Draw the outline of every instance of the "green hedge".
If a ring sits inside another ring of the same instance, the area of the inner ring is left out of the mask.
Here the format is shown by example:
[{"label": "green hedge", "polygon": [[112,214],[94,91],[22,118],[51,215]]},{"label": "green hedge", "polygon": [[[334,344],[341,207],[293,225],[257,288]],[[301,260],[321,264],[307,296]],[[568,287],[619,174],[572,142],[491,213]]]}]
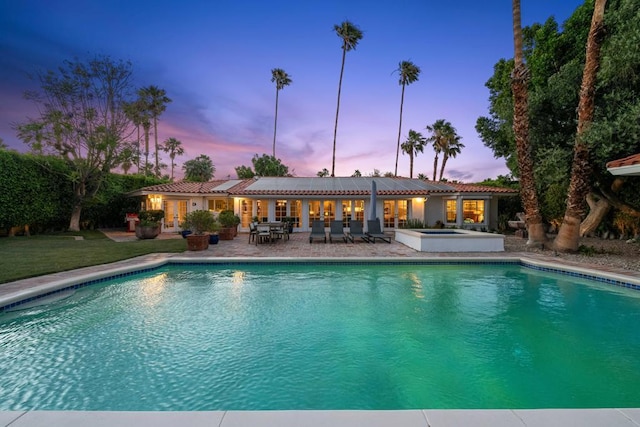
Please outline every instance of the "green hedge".
[{"label": "green hedge", "polygon": [[[32,232],[51,230],[65,230],[69,224],[73,199],[73,189],[69,180],[70,170],[62,159],[49,156],[39,156],[0,149],[0,230],[16,226],[29,225]],[[157,179],[140,175],[128,175],[110,174],[93,200],[87,202],[83,208],[81,216],[81,223],[84,228],[113,227],[125,227],[124,218],[126,212],[138,212],[140,208],[140,200],[136,198],[126,197],[125,194],[140,188],[165,182]]]}]

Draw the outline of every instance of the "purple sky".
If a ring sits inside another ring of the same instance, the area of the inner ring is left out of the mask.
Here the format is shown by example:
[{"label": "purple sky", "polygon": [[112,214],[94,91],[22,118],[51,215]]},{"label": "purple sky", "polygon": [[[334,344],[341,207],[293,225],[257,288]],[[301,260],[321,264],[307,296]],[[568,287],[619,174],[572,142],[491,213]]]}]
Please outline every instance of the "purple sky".
[{"label": "purple sky", "polygon": [[[375,168],[383,172],[394,171],[401,91],[396,70],[401,60],[410,60],[422,69],[419,81],[406,87],[401,141],[405,140],[410,128],[428,135],[424,128],[441,118],[453,123],[466,146],[458,157],[448,162],[445,177],[469,183],[508,173],[507,166],[482,144],[474,128],[477,117],[487,114],[489,92],[484,86],[499,58],[513,56],[511,1],[502,0],[442,2],[433,0],[365,1],[324,0],[320,1],[207,0],[179,2],[162,0],[58,1],[0,0],[0,137],[11,147],[24,152],[27,146],[17,139],[11,125],[37,115],[35,106],[22,98],[23,91],[38,88],[26,73],[58,67],[64,59],[87,58],[97,53],[132,62],[137,86],[158,85],[174,100],[160,118],[159,141],[172,136],[182,141],[187,155],[177,159],[178,164],[204,153],[211,157],[217,169],[216,178],[235,177],[235,166],[250,165],[254,154],[272,153],[275,86],[271,81],[271,68],[284,68],[294,82],[280,92],[276,154],[298,176],[313,176],[323,168],[330,169],[342,44],[332,27],[348,18],[365,32],[356,50],[347,53],[342,90],[336,154],[336,176],[350,176],[357,168],[366,176]],[[522,2],[523,26],[555,16],[561,24],[583,0],[536,0]],[[429,147],[415,159],[414,173],[433,174],[433,149]],[[400,155],[398,175],[409,176],[409,157]]]}]

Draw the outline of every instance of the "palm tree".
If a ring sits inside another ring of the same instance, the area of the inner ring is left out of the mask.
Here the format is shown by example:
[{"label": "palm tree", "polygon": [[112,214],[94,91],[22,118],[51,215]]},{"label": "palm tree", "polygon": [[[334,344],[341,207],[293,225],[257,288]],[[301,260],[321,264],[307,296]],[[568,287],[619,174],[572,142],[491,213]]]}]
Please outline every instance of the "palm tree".
[{"label": "palm tree", "polygon": [[362,39],[363,35],[362,31],[354,24],[347,20],[346,20],[339,25],[334,25],[334,29],[336,33],[342,40],[342,50],[343,50],[338,92],[337,106],[334,131],[332,164],[331,177],[335,177],[335,161],[336,141],[338,120],[340,103],[341,88],[343,76],[345,59],[346,57],[346,52],[355,49],[360,39]]},{"label": "palm tree", "polygon": [[185,181],[192,182],[206,182],[212,179],[214,176],[216,169],[210,157],[206,155],[202,154],[194,159],[187,161],[183,164],[183,169],[185,172]]},{"label": "palm tree", "polygon": [[163,150],[170,155],[171,163],[171,176],[170,178],[172,182],[174,178],[174,167],[175,165],[174,160],[176,156],[180,156],[185,154],[185,150],[182,146],[182,142],[172,137],[165,140],[163,144]]},{"label": "palm tree", "polygon": [[461,149],[465,147],[460,141],[461,137],[456,132],[455,128],[452,128],[454,132],[447,135],[446,144],[442,151],[443,155],[441,167],[439,176],[439,180],[442,181],[443,179],[443,175],[447,161],[450,157],[454,158],[461,153]]},{"label": "palm tree", "polygon": [[316,175],[319,177],[325,177],[329,176],[329,172],[327,168],[323,168],[320,172],[319,170]]},{"label": "palm tree", "polygon": [[144,175],[146,176],[150,170],[148,161],[149,149],[149,137],[151,125],[151,108],[148,96],[144,88],[140,88],[137,92],[138,97],[134,102],[131,110],[132,117],[134,117],[136,121],[143,129],[145,141],[145,148],[144,153],[145,159],[144,168]]},{"label": "palm tree", "polygon": [[157,87],[157,86],[152,85],[141,89],[139,92],[145,100],[148,110],[149,116],[153,119],[155,146],[155,163],[154,172],[156,176],[160,177],[159,156],[159,150],[157,126],[158,118],[166,109],[166,104],[167,104],[173,101],[166,96],[166,91]]},{"label": "palm tree", "polygon": [[[426,138],[420,133],[413,130],[409,130],[408,136],[407,140],[403,143],[401,147],[403,152],[409,155],[410,161],[410,178],[413,179],[413,173],[414,157],[419,153],[423,153],[424,147],[426,143]],[[397,169],[395,175],[397,177]]]},{"label": "palm tree", "polygon": [[356,169],[352,175],[350,176],[353,177],[360,177],[362,176],[362,172],[361,174],[360,170]]},{"label": "palm tree", "polygon": [[411,62],[409,61],[400,61],[398,71],[400,76],[399,79],[399,83],[402,87],[401,97],[399,126],[397,144],[397,151],[396,156],[395,171],[394,175],[397,176],[398,163],[400,148],[401,128],[402,124],[403,102],[404,100],[405,86],[417,81],[420,73],[420,68]]},{"label": "palm tree", "polygon": [[137,154],[138,153],[136,165],[137,167],[137,172],[140,173],[140,133],[140,128],[142,124],[142,113],[140,110],[140,103],[136,101],[124,103],[123,109],[127,117],[131,120],[136,129],[137,134],[136,139]]},{"label": "palm tree", "polygon": [[272,156],[275,157],[276,155],[275,147],[276,145],[276,130],[277,126],[278,106],[278,99],[279,91],[293,82],[290,77],[284,70],[279,68],[271,69],[272,75],[271,82],[276,82],[276,98],[275,111],[274,130],[273,147]]},{"label": "palm tree", "polygon": [[528,104],[528,92],[527,88],[529,77],[529,71],[523,60],[523,38],[521,26],[521,19],[520,0],[512,0],[512,7],[514,43],[514,67],[511,77],[511,83],[514,107],[513,130],[515,139],[517,159],[520,178],[520,191],[526,219],[526,224],[529,237],[527,247],[543,247],[547,240],[543,225],[534,179],[533,158],[529,139]]},{"label": "palm tree", "polygon": [[417,179],[421,180],[425,181],[423,180],[428,180],[428,178],[425,173],[420,173],[417,175]]},{"label": "palm tree", "polygon": [[592,168],[589,158],[590,154],[589,146],[585,140],[585,135],[593,119],[595,107],[595,98],[596,82],[601,46],[604,33],[604,13],[606,0],[596,0],[586,46],[586,56],[578,108],[578,123],[566,208],[564,217],[554,244],[556,250],[566,252],[575,252],[579,249],[580,226],[585,210],[585,200],[590,190],[590,179]]},{"label": "palm tree", "polygon": [[431,136],[426,141],[432,143],[435,152],[433,176],[433,181],[436,181],[438,161],[439,154],[445,149],[448,140],[455,131],[451,123],[442,119],[438,119],[434,124],[426,126],[426,130],[430,132]]}]

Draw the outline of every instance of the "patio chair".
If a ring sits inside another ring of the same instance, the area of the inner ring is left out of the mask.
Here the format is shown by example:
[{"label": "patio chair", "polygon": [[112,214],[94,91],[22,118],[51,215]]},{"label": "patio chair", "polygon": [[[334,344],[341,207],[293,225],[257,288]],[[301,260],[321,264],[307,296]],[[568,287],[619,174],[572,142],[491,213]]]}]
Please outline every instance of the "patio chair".
[{"label": "patio chair", "polygon": [[256,229],[257,227],[257,230],[255,238],[256,245],[260,242],[268,241],[270,242],[272,238],[271,228],[269,224],[257,224]]},{"label": "patio chair", "polygon": [[285,235],[286,236],[288,241],[289,239],[288,226],[286,222],[283,222],[279,224],[272,224],[272,229],[271,227],[272,235],[277,239],[284,239]]},{"label": "patio chair", "polygon": [[330,243],[333,243],[333,239],[342,239],[346,244],[347,240],[345,233],[344,235],[343,220],[332,220],[330,223],[330,230],[329,237]]},{"label": "patio chair", "polygon": [[390,244],[391,242],[391,237],[387,236],[383,233],[381,229],[379,220],[368,220],[367,225],[368,223],[368,230],[366,234],[373,243],[375,243],[376,239],[380,239]]},{"label": "patio chair", "polygon": [[249,243],[253,242],[251,241],[254,240],[255,240],[257,233],[257,223],[253,222],[252,221],[249,225]]},{"label": "patio chair", "polygon": [[355,239],[360,238],[365,242],[369,243],[369,237],[364,233],[362,221],[356,220],[352,220],[350,223],[350,231],[346,234],[346,238],[353,243],[355,242]]},{"label": "patio chair", "polygon": [[312,223],[312,229],[309,238],[309,243],[312,243],[314,238],[318,239],[323,238],[325,244],[326,242],[326,235],[324,225],[324,221],[322,220],[314,220]]}]

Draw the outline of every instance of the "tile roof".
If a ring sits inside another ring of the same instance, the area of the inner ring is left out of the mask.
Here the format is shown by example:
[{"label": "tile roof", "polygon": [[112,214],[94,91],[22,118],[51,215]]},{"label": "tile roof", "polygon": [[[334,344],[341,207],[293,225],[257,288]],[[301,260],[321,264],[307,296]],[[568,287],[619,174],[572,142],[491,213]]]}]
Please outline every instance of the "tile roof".
[{"label": "tile roof", "polygon": [[232,196],[366,196],[371,195],[372,181],[376,183],[376,194],[380,196],[404,196],[423,197],[432,194],[467,192],[477,192],[499,194],[517,194],[517,191],[503,188],[418,180],[398,177],[338,177],[334,178],[304,177],[263,177],[244,180],[219,180],[202,183],[182,182],[163,184],[147,187],[130,193],[131,197],[156,193],[165,194],[224,194]]},{"label": "tile roof", "polygon": [[612,174],[617,175],[626,175],[625,171],[628,169],[631,175],[639,175],[638,168],[640,168],[640,153],[634,155],[623,158],[624,159],[613,160],[607,163],[607,168]]}]

